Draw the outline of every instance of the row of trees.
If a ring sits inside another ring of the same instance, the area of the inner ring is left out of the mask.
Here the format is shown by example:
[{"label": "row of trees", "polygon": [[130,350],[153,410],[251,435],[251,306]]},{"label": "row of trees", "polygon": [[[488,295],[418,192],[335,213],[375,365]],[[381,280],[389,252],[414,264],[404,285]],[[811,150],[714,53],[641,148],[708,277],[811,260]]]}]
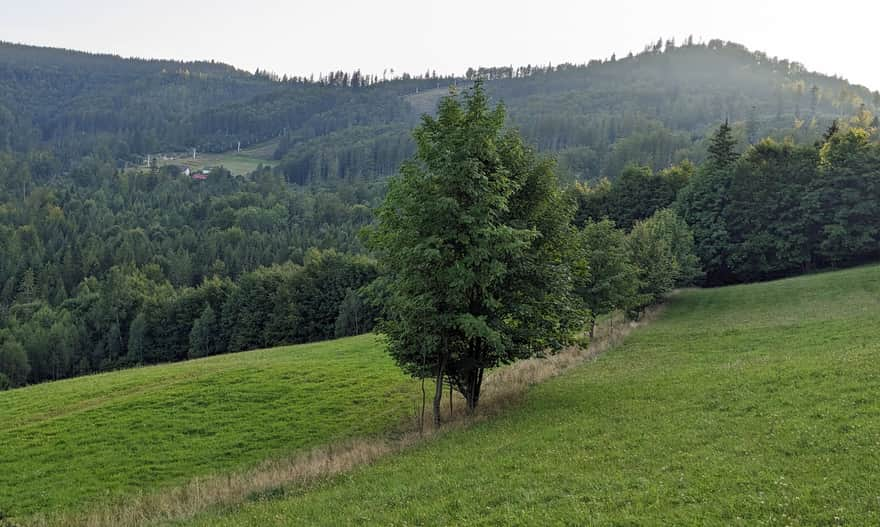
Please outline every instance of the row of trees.
[{"label": "row of trees", "polygon": [[442,101],[436,118],[426,116],[415,132],[417,154],[391,182],[388,195],[366,240],[378,259],[382,273],[371,289],[384,311],[380,328],[389,340],[389,351],[403,369],[418,378],[434,378],[433,423],[440,425],[439,406],[445,384],[462,393],[470,411],[478,406],[484,374],[490,368],[557,349],[568,343],[596,316],[623,308],[635,316],[647,306],[659,300],[675,285],[688,283],[699,274],[689,228],[670,209],[661,210],[634,225],[629,233],[617,229],[610,220],[589,223],[580,231],[573,227],[574,206],[559,186],[552,164],[525,146],[519,134],[506,129],[504,107],[491,108],[480,82],[461,99],[451,96]]},{"label": "row of trees", "polygon": [[798,145],[791,141],[780,142],[767,138],[739,152],[740,142],[728,122],[721,126],[710,140],[707,161],[698,168],[686,161],[655,174],[647,167],[630,165],[614,183],[604,179],[593,185],[577,184],[571,190],[579,206],[574,219],[578,225],[607,218],[626,229],[664,208],[671,208],[685,221],[693,232],[696,252],[706,273],[703,284],[714,285],[771,279],[812,270],[872,261],[880,257],[880,144],[875,140],[877,128],[862,128],[873,121],[869,116],[844,123],[834,123],[820,140],[808,145]]},{"label": "row of trees", "polygon": [[725,122],[709,141],[707,161],[698,168],[686,161],[655,174],[649,167],[629,166],[615,183],[603,181],[593,187],[575,184],[567,201],[549,163],[524,146],[519,134],[505,130],[504,107],[490,108],[480,82],[461,100],[453,96],[443,100],[436,118],[425,117],[415,133],[417,155],[390,184],[389,194],[367,239],[384,272],[372,289],[383,301],[382,331],[388,337],[390,352],[404,370],[417,377],[434,379],[434,424],[440,426],[439,405],[445,383],[462,393],[471,411],[477,406],[485,370],[566,345],[586,324],[592,336],[597,317],[621,309],[633,318],[676,287],[700,282],[710,284],[763,279],[819,267],[855,263],[880,257],[880,145],[870,140],[877,130],[832,126],[821,140],[807,146],[763,140],[739,155],[731,127]]},{"label": "row of trees", "polygon": [[738,154],[729,126],[725,124],[713,138],[709,159],[679,196],[676,208],[693,229],[697,242],[696,249],[706,269],[709,285],[768,279],[816,269],[871,261],[880,257],[880,145],[869,139],[876,131],[853,127],[842,129],[834,124],[821,141],[807,147],[765,140]]},{"label": "row of trees", "polygon": [[222,353],[321,340],[362,333],[372,329],[376,311],[364,301],[359,291],[376,278],[376,266],[370,259],[314,250],[308,254],[304,265],[286,264],[263,268],[245,274],[237,281],[217,276],[207,278],[196,287],[176,288],[163,278],[156,265],[113,267],[104,279],[88,278],[80,284],[73,296],[57,307],[41,301],[14,305],[0,331],[0,389],[136,365],[175,361]]}]

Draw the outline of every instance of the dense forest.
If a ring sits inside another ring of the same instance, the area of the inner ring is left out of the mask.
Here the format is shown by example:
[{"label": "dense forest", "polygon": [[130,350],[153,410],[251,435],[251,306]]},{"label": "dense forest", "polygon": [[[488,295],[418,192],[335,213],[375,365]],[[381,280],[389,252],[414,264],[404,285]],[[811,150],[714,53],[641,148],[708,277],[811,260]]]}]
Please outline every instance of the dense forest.
[{"label": "dense forest", "polygon": [[[374,212],[386,196],[386,180],[418,152],[412,132],[422,112],[432,114],[450,89],[467,92],[476,80],[490,100],[503,101],[507,127],[518,130],[540,159],[557,159],[553,172],[565,192],[560,207],[571,211],[572,251],[567,257],[571,298],[582,300],[587,321],[617,308],[635,315],[679,284],[714,285],[771,278],[880,258],[880,153],[877,112],[880,94],[726,42],[693,43],[658,42],[639,54],[580,64],[471,69],[462,78],[441,78],[433,73],[383,77],[337,72],[310,78],[285,78],[266,72],[248,73],[223,64],[129,59],[0,43],[0,388],[131,366],[370,331],[383,306],[373,280],[389,271],[359,233],[375,222]],[[146,156],[191,149],[218,152],[277,138],[276,165],[242,177],[217,168],[203,181],[186,177],[175,167],[143,167]]]},{"label": "dense forest", "polygon": [[261,71],[251,74],[223,64],[130,59],[0,43],[0,148],[21,152],[43,148],[51,151],[63,171],[75,165],[83,155],[100,152],[118,163],[141,163],[148,154],[191,150],[219,152],[278,138],[278,172],[298,184],[373,179],[391,175],[415,150],[409,133],[421,113],[432,112],[451,86],[466,87],[475,78],[486,79],[487,93],[507,106],[511,124],[542,151],[557,153],[564,178],[584,180],[616,177],[627,163],[637,162],[658,170],[687,158],[698,163],[705,157],[705,139],[719,122],[729,118],[740,141],[753,143],[763,137],[807,143],[815,142],[835,119],[846,119],[863,111],[877,113],[880,95],[840,79],[809,72],[800,64],[749,51],[741,45],[715,40],[699,44],[690,39],[682,43],[658,41],[638,54],[576,64],[470,69],[463,78],[442,78],[429,71],[416,75],[380,76],[335,72],[311,78],[288,78]]}]

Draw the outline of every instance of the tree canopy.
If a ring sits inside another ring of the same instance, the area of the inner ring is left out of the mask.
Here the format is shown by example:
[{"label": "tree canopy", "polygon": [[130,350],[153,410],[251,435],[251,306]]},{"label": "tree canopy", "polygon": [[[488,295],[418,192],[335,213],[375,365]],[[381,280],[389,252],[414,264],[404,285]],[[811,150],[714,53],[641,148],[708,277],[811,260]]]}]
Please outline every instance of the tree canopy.
[{"label": "tree canopy", "polygon": [[377,216],[377,225],[368,235],[368,245],[375,251],[384,275],[380,284],[386,309],[381,328],[387,336],[391,353],[400,365],[415,376],[435,378],[435,423],[439,424],[439,401],[444,379],[464,395],[470,410],[478,405],[484,370],[543,352],[565,343],[581,321],[570,296],[570,272],[566,257],[571,209],[563,198],[549,161],[541,159],[525,146],[517,133],[506,129],[504,106],[491,107],[482,85],[478,83],[461,97],[453,94],[442,101],[436,118],[426,115],[414,134],[417,146],[416,158],[405,164],[399,177],[390,182],[388,195]]}]

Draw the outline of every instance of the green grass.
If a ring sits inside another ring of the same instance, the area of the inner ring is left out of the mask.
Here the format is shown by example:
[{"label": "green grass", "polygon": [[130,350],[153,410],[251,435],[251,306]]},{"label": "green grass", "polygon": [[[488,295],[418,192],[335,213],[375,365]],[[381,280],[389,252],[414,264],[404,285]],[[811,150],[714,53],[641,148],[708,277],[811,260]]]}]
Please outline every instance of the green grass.
[{"label": "green grass", "polygon": [[260,165],[273,167],[279,163],[273,159],[273,155],[278,145],[278,140],[274,140],[244,149],[240,152],[234,151],[219,153],[198,153],[196,160],[184,154],[178,159],[160,161],[159,165],[167,165],[171,164],[189,168],[193,170],[198,170],[208,167],[224,167],[234,175],[247,175],[257,169]]},{"label": "green grass", "polygon": [[242,470],[264,460],[355,436],[375,434],[396,426],[411,409],[416,386],[398,371],[375,336],[364,336],[329,342],[226,355],[175,364],[135,369],[51,383],[0,393],[0,511],[12,516],[80,509],[103,499],[180,484],[195,476]]},{"label": "green grass", "polygon": [[279,498],[253,502],[228,510],[215,510],[194,522],[204,526],[341,525],[795,525],[878,525],[880,513],[880,267],[869,267],[769,283],[710,290],[687,290],[673,298],[661,319],[632,335],[624,345],[563,376],[530,390],[523,404],[500,417],[447,435],[402,454],[308,488],[287,488]]}]

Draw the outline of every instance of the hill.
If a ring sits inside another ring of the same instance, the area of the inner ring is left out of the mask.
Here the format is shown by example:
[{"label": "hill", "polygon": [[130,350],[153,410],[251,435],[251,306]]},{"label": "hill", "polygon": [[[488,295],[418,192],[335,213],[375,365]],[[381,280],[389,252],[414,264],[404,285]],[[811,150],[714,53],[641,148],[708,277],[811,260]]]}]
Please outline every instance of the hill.
[{"label": "hill", "polygon": [[46,384],[0,393],[0,513],[18,517],[36,513],[78,510],[100,501],[181,484],[197,476],[241,470],[263,461],[356,436],[375,434],[396,426],[411,410],[417,387],[395,368],[374,335],[335,341],[220,356],[171,365],[140,368]]},{"label": "hill", "polygon": [[768,135],[808,142],[820,136],[834,118],[849,118],[863,111],[878,112],[880,94],[837,78],[810,72],[797,62],[769,57],[737,44],[715,40],[704,43],[659,42],[637,55],[578,64],[470,69],[464,78],[407,75],[387,80],[355,73],[334,72],[315,79],[281,78],[265,72],[249,73],[224,64],[131,59],[0,43],[0,149],[27,150],[49,146],[65,167],[98,150],[119,160],[136,164],[152,153],[190,150],[219,153],[278,139],[274,157],[280,161],[277,172],[298,185],[380,178],[393,174],[414,149],[408,134],[421,112],[431,112],[450,85],[464,86],[477,77],[487,80],[491,94],[508,105],[514,124],[541,150],[559,154],[561,167],[570,178],[589,180],[603,176],[616,177],[627,162],[646,163],[656,170],[686,158],[698,162],[704,155],[703,137],[726,118],[738,123],[741,140],[753,142]]},{"label": "hill", "polygon": [[774,282],[707,290],[686,290],[673,297],[660,321],[634,333],[623,345],[591,363],[532,390],[522,406],[501,417],[447,435],[437,441],[309,489],[279,489],[274,499],[253,501],[240,508],[206,514],[195,525],[599,525],[865,525],[877,523],[876,489],[880,483],[880,413],[877,358],[880,348],[880,267],[875,266]]}]

